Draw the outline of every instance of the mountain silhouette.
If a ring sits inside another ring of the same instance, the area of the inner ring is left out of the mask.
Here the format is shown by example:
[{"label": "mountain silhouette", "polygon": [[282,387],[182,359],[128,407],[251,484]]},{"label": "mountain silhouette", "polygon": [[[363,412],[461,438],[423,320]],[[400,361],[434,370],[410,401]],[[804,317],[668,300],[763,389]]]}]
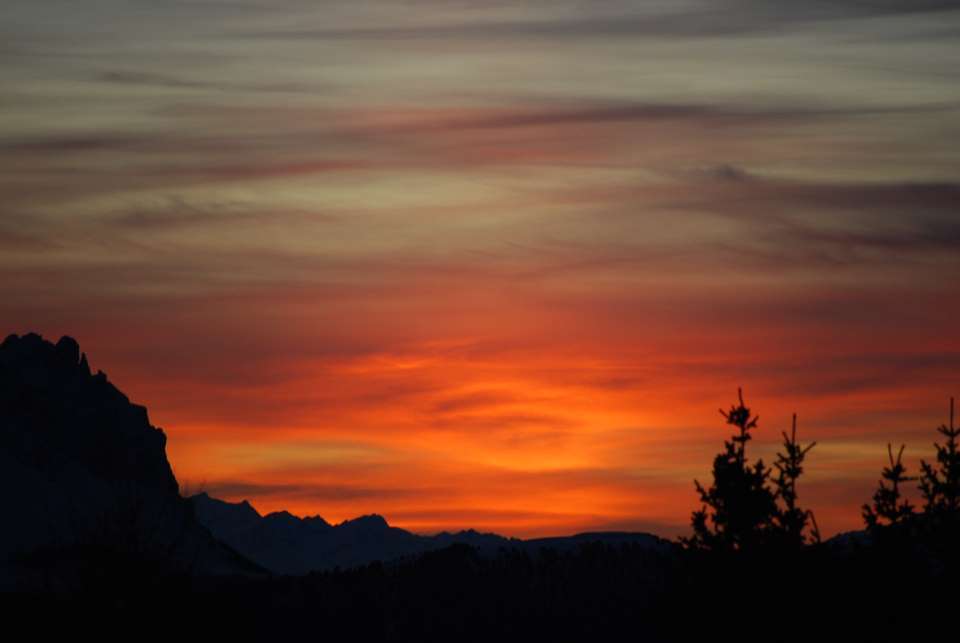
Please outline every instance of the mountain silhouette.
[{"label": "mountain silhouette", "polygon": [[66,336],[54,344],[34,333],[8,336],[0,346],[0,502],[5,512],[5,528],[0,531],[0,583],[28,584],[55,565],[61,570],[76,564],[92,564],[92,552],[155,562],[159,567],[201,575],[270,572],[300,576],[313,571],[355,567],[375,561],[390,561],[462,544],[490,557],[503,549],[522,550],[536,554],[542,549],[574,549],[584,543],[637,544],[654,549],[673,546],[651,534],[599,533],[526,541],[470,530],[426,536],[390,526],[382,515],[366,515],[334,525],[318,516],[300,518],[284,511],[261,515],[249,502],[229,503],[203,493],[184,499],[167,458],[165,432],[151,425],[146,408],[133,403],[99,371],[93,373],[76,340]]},{"label": "mountain silhouette", "polygon": [[62,559],[89,559],[92,551],[158,561],[172,569],[204,574],[247,572],[256,568],[214,538],[194,517],[191,504],[180,497],[178,485],[165,454],[166,437],[162,430],[151,425],[145,407],[131,403],[100,370],[93,374],[75,339],[63,337],[55,345],[36,334],[8,336],[0,346],[0,504],[4,512],[4,528],[0,530],[0,569],[7,571],[0,578],[28,584],[37,564],[56,558],[61,569],[69,567]]},{"label": "mountain silhouette", "polygon": [[749,624],[746,638],[809,641],[829,631],[846,640],[920,640],[942,635],[955,601],[957,572],[956,533],[947,521],[847,533],[796,548],[769,546],[733,551],[685,547],[649,534],[606,532],[524,541],[471,530],[425,536],[392,526],[376,513],[333,524],[319,516],[299,517],[285,511],[262,515],[247,501],[231,503],[203,494],[184,499],[166,456],[164,431],[151,425],[145,408],[132,403],[100,372],[92,373],[76,342],[66,336],[55,344],[33,334],[8,337],[0,346],[0,502],[4,512],[0,540],[0,594],[5,622],[18,619],[33,633],[59,628],[72,637],[85,622],[91,631],[144,632],[169,638],[187,631],[215,639],[264,640],[324,635],[352,640],[427,641],[552,640],[619,640],[627,636],[654,641],[699,640],[725,633],[734,614]]},{"label": "mountain silhouette", "polygon": [[267,569],[283,574],[303,574],[313,571],[353,567],[376,561],[388,561],[449,547],[456,544],[467,545],[486,555],[493,555],[504,549],[522,550],[535,554],[544,548],[560,551],[575,549],[583,544],[600,542],[611,545],[630,544],[666,551],[675,546],[654,535],[642,533],[608,532],[585,533],[572,536],[523,540],[469,530],[441,533],[431,536],[415,534],[400,528],[390,526],[382,516],[376,514],[363,516],[332,525],[319,516],[299,518],[285,511],[261,515],[247,500],[232,504],[201,493],[191,497],[197,517],[217,537],[254,562]]},{"label": "mountain silhouette", "polygon": [[375,561],[387,561],[459,543],[492,550],[520,542],[493,534],[482,534],[472,530],[428,536],[419,535],[390,525],[379,515],[366,515],[333,526],[319,516],[300,518],[283,511],[262,516],[247,502],[229,503],[201,493],[191,497],[198,518],[217,537],[251,560],[272,571],[288,574],[302,574],[317,570],[352,567]]}]

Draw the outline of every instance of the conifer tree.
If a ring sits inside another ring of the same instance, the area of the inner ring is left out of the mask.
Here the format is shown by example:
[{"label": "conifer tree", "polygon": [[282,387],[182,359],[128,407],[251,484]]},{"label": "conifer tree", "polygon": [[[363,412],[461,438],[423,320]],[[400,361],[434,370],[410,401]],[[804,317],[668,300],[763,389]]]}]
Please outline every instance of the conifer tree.
[{"label": "conifer tree", "polygon": [[946,520],[956,521],[960,512],[960,449],[957,441],[960,436],[960,427],[954,428],[954,398],[950,399],[949,425],[942,425],[936,430],[946,438],[945,444],[933,443],[936,450],[936,466],[921,460],[921,471],[919,487],[925,502],[924,511],[927,517],[939,522]]},{"label": "conifer tree", "polygon": [[808,452],[815,446],[816,442],[803,447],[797,440],[797,417],[794,413],[792,423],[792,430],[789,436],[783,431],[783,451],[779,452],[774,466],[777,470],[777,476],[774,480],[776,498],[782,503],[783,507],[778,509],[774,518],[775,522],[774,530],[779,541],[788,546],[801,546],[808,542],[807,533],[809,529],[809,540],[815,543],[820,541],[820,534],[812,511],[801,509],[798,505],[797,482],[803,471],[803,463]]},{"label": "conifer tree", "polygon": [[720,410],[728,425],[735,427],[737,432],[731,439],[724,442],[725,450],[715,457],[713,465],[713,483],[708,489],[694,480],[703,507],[692,514],[693,537],[680,540],[689,547],[717,550],[742,550],[763,544],[771,527],[773,517],[777,510],[775,496],[766,484],[771,472],[759,459],[752,465],[748,464],[745,450],[747,442],[751,439],[750,430],[756,428],[759,417],[751,417],[751,412],[744,402],[741,389],[738,393],[739,402],[727,412]]},{"label": "conifer tree", "polygon": [[879,482],[879,486],[873,497],[873,506],[863,504],[862,515],[869,531],[875,531],[882,526],[898,526],[906,524],[915,514],[914,508],[908,500],[902,498],[900,485],[918,478],[906,476],[906,469],[902,462],[902,455],[906,445],[902,445],[895,460],[892,453],[892,445],[888,443],[889,466],[885,467],[882,472],[882,478]]}]

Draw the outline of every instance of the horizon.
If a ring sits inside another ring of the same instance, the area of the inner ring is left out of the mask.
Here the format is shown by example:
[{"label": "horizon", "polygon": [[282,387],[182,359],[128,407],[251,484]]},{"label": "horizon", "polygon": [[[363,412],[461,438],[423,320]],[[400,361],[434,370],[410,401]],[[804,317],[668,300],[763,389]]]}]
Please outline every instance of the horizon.
[{"label": "horizon", "polygon": [[[214,496],[205,491],[201,490],[188,494],[181,493],[184,498],[193,498],[197,496],[205,496],[213,500],[224,502],[233,505],[246,505],[250,507],[261,517],[266,517],[275,513],[285,513],[301,520],[309,518],[321,518],[332,527],[337,527],[350,522],[365,518],[381,518],[392,528],[396,526],[390,523],[389,517],[376,513],[359,515],[336,522],[327,520],[320,514],[308,515],[300,515],[284,510],[272,512],[264,512],[257,509],[255,504],[246,499],[228,502]],[[417,532],[409,532],[418,535],[431,537],[443,534],[453,534],[463,531],[474,531],[482,535],[495,535],[510,539],[516,539],[516,537],[506,534],[499,534],[476,530],[469,527],[455,531]],[[561,538],[581,535],[589,533],[647,533],[645,532],[578,532],[574,534],[557,534],[550,536],[545,536],[534,538]],[[649,534],[657,536],[659,534]]]},{"label": "horizon", "polygon": [[775,0],[539,2],[360,1],[353,3],[109,0],[92,7],[56,0],[9,0],[0,10],[0,67],[6,92],[0,107],[0,326],[8,333],[75,337],[90,361],[168,434],[167,455],[182,488],[202,488],[218,499],[337,522],[373,512],[416,534],[467,529],[525,538],[603,531],[642,531],[670,538],[690,533],[691,512],[700,507],[693,480],[709,481],[711,462],[731,433],[720,414],[743,388],[746,403],[760,418],[747,454],[770,465],[795,412],[800,442],[815,442],[799,485],[799,504],[813,510],[824,537],[864,527],[859,507],[871,499],[891,444],[904,444],[908,474],[930,458],[951,397],[960,394],[960,150],[959,9],[947,2],[787,3]]},{"label": "horizon", "polygon": [[[171,460],[170,464],[178,485],[180,497],[187,498],[202,495],[214,500],[234,505],[247,505],[262,518],[275,513],[286,513],[298,519],[320,518],[333,527],[356,520],[369,517],[380,517],[391,527],[397,527],[418,535],[429,536],[467,531],[475,531],[481,534],[492,534],[512,539],[529,540],[569,537],[592,533],[642,533],[652,535],[675,542],[682,536],[689,536],[691,530],[688,525],[659,524],[647,522],[627,523],[623,525],[592,526],[588,524],[583,528],[565,532],[536,531],[532,533],[521,535],[480,528],[466,524],[429,530],[410,528],[390,522],[390,517],[379,511],[371,511],[360,514],[350,514],[333,519],[316,512],[291,510],[286,507],[274,507],[267,509],[257,509],[257,503],[245,497],[236,496],[226,497],[203,483],[197,486],[176,476],[176,469]],[[129,397],[103,369],[89,366],[89,357],[80,345],[81,364],[86,361],[90,374],[103,374],[109,382],[123,394]],[[817,531],[826,540],[838,535],[864,530],[861,528],[841,529],[833,531],[823,530],[816,524]],[[53,349],[54,343],[51,339],[33,331],[20,334],[16,333],[6,335],[8,340],[29,335],[34,335]],[[900,489],[904,498],[909,501],[916,500],[919,495],[919,488]],[[954,397],[949,400],[949,426],[953,427],[954,413]],[[747,461],[763,461],[766,456],[747,453]],[[130,403],[143,407],[149,419],[150,407],[131,398]],[[170,446],[169,433],[163,430],[167,438],[165,448],[168,458]],[[69,339],[76,343],[76,338],[64,334],[57,342]],[[772,472],[772,457],[768,457],[765,462]],[[817,445],[806,441],[809,449]],[[732,434],[736,429],[727,428]],[[750,439],[754,439],[756,427]],[[777,452],[782,453],[783,449],[778,447]],[[948,426],[944,421],[940,426]],[[726,413],[719,409],[721,415]]]}]

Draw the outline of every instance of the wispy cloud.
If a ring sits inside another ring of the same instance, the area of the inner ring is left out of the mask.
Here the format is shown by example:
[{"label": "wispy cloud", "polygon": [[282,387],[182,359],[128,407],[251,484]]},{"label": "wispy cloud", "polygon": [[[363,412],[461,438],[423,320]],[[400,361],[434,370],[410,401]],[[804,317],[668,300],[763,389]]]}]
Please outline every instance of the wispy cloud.
[{"label": "wispy cloud", "polygon": [[234,35],[276,39],[345,40],[511,40],[533,38],[557,39],[586,38],[686,37],[693,38],[773,33],[830,21],[841,21],[905,14],[956,11],[956,4],[945,0],[870,2],[845,1],[792,3],[780,0],[725,0],[718,2],[688,3],[667,9],[638,8],[635,4],[626,2],[600,2],[593,12],[579,10],[574,3],[562,3],[548,11],[542,4],[534,3],[527,12],[508,20],[500,19],[495,12],[467,21],[423,21],[418,24],[368,26],[300,28],[244,32]]},{"label": "wispy cloud", "polygon": [[770,449],[794,410],[830,456],[809,471],[816,502],[837,509],[820,524],[827,531],[855,526],[857,496],[877,475],[869,445],[918,437],[957,385],[958,159],[954,143],[960,122],[955,3],[745,0],[638,3],[625,0],[508,2],[322,3],[299,1],[65,3],[52,13],[36,2],[11,0],[0,23],[4,91],[0,101],[0,327],[78,337],[95,368],[102,368],[167,431],[171,458],[183,478],[216,480],[218,493],[338,520],[374,510],[401,524],[426,529],[484,526],[522,536],[614,525],[660,528],[685,524],[695,500],[691,485],[725,435],[716,411],[743,384],[764,418],[756,448]]}]

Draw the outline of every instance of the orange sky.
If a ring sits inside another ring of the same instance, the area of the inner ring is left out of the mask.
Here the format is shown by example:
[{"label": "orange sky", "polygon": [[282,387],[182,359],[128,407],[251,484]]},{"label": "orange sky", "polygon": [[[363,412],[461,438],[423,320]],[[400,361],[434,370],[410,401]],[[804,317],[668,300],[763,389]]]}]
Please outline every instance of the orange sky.
[{"label": "orange sky", "polygon": [[906,441],[908,467],[928,457],[951,395],[959,394],[960,192],[958,45],[943,26],[960,23],[958,12],[933,3],[908,10],[894,3],[822,3],[815,9],[774,1],[646,3],[620,1],[464,4],[419,0],[417,12],[377,0],[332,5],[303,2],[192,3],[106,2],[81,10],[69,3],[10,0],[0,21],[5,97],[0,106],[0,323],[6,332],[74,335],[91,359],[169,434],[168,453],[181,484],[232,500],[249,499],[262,511],[285,509],[337,521],[372,511],[416,532],[473,527],[522,537],[593,529],[644,529],[671,536],[686,532],[696,501],[693,478],[708,482],[711,460],[729,434],[717,410],[734,402],[738,385],[761,420],[751,450],[769,463],[795,411],[802,440],[818,440],[799,491],[826,533],[860,527],[860,505],[870,499],[890,442]]}]

